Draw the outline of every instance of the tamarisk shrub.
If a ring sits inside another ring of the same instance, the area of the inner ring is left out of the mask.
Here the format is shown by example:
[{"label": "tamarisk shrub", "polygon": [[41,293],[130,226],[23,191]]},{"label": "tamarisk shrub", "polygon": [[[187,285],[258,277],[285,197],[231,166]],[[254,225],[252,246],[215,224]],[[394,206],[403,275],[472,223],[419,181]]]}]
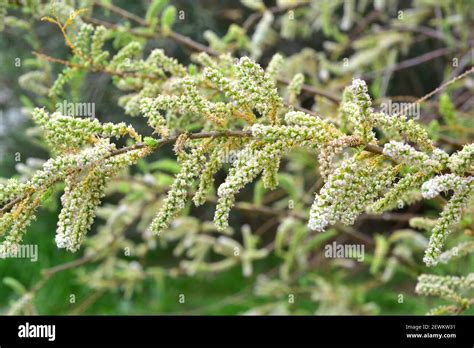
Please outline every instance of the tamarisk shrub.
[{"label": "tamarisk shrub", "polygon": [[[47,105],[31,110],[31,116],[51,151],[52,157],[29,177],[13,178],[0,183],[0,234],[3,248],[17,248],[40,206],[59,183],[64,185],[55,239],[57,247],[76,253],[84,245],[90,255],[98,245],[109,245],[108,235],[113,234],[114,222],[125,228],[127,221],[121,221],[120,210],[127,206],[137,218],[142,212],[140,202],[128,201],[115,212],[100,206],[109,186],[125,172],[168,144],[175,143],[177,165],[172,166],[174,177],[162,200],[142,191],[142,200],[153,207],[153,214],[145,217],[144,245],[132,247],[138,255],[160,239],[160,243],[177,242],[173,255],[190,257],[180,263],[181,270],[190,275],[206,271],[222,271],[241,263],[244,276],[252,275],[254,261],[268,257],[271,249],[259,247],[259,239],[247,224],[241,227],[242,241],[232,238],[235,229],[228,223],[234,208],[246,208],[238,198],[240,191],[253,182],[270,191],[282,186],[288,192],[297,190],[280,171],[281,164],[295,151],[306,151],[318,162],[322,182],[306,208],[301,189],[294,197],[303,210],[302,214],[286,217],[277,229],[274,250],[286,261],[281,271],[282,279],[289,279],[293,266],[308,267],[301,256],[308,252],[301,242],[311,237],[311,245],[319,245],[337,234],[337,228],[351,226],[363,213],[380,214],[423,200],[431,200],[443,193],[447,201],[438,219],[415,218],[410,221],[411,227],[430,231],[429,242],[413,235],[413,231],[397,231],[388,241],[379,235],[376,239],[377,252],[370,271],[376,275],[389,246],[406,257],[406,246],[400,240],[409,239],[425,249],[423,261],[429,268],[466,255],[474,250],[472,242],[464,242],[446,251],[445,242],[456,229],[466,207],[471,206],[474,188],[474,144],[468,144],[451,154],[436,146],[423,125],[403,115],[391,115],[375,110],[365,82],[356,78],[345,88],[336,115],[320,114],[298,107],[298,99],[306,77],[301,73],[294,74],[284,89],[277,86],[283,65],[288,62],[281,54],[275,54],[265,69],[257,62],[274,19],[270,12],[264,12],[251,39],[237,26],[229,28],[225,41],[208,32],[204,35],[217,52],[214,56],[204,52],[191,55],[192,64],[185,66],[158,48],[147,52],[143,41],[135,40],[116,45],[114,50],[106,50],[107,42],[119,38],[117,31],[83,22],[77,10],[65,16],[42,18],[59,27],[72,54],[51,86],[24,82],[32,91],[52,99],[66,96],[85,72],[100,72],[112,76],[112,82],[123,94],[117,102],[128,116],[145,118],[150,132],[142,134],[126,122],[114,123],[60,114]],[[439,296],[455,302],[463,308],[469,307],[469,300],[462,292],[473,288],[472,273],[464,277],[421,275],[415,291],[423,295]],[[161,24],[162,35],[170,35],[176,11],[173,6],[163,11],[155,2],[143,22],[154,30]],[[130,266],[134,269],[120,279],[130,293],[134,277],[145,279],[151,271],[113,259],[112,268],[118,272]],[[216,204],[212,224],[200,221],[183,213],[192,202],[197,207],[212,201]],[[242,48],[249,47],[250,55],[237,58],[225,52],[228,42],[237,42]],[[97,235],[86,237],[97,213],[110,219]],[[98,271],[82,277],[99,288],[102,274]],[[228,166],[221,160],[229,150],[236,153],[236,159]],[[225,177],[214,192],[215,179],[220,171]],[[157,187],[155,178],[143,177],[144,184]],[[211,252],[222,257],[219,261],[209,262],[207,257]],[[453,312],[452,307],[442,307],[433,313]],[[400,260],[393,255],[387,263],[392,266]],[[290,23],[284,22],[286,34],[291,36]],[[316,283],[328,289],[323,280],[317,278]],[[383,276],[390,278],[390,265]],[[161,23],[155,19],[161,10]],[[272,290],[285,288],[280,283]],[[260,291],[271,291],[263,286]]]}]

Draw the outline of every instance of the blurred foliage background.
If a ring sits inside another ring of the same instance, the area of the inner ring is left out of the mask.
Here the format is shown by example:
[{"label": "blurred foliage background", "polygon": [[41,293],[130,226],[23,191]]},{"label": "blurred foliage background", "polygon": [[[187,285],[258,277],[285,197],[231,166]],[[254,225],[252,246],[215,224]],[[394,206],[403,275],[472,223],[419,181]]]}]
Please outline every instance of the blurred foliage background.
[{"label": "blurred foliage background", "polygon": [[[252,274],[245,277],[239,263],[222,271],[192,271],[181,263],[189,255],[176,249],[187,248],[184,235],[213,233],[212,229],[201,222],[212,220],[213,209],[188,207],[189,216],[178,218],[165,241],[155,241],[143,231],[177,169],[172,148],[166,148],[153,158],[153,162],[143,163],[113,183],[85,248],[75,255],[59,249],[54,245],[54,233],[59,211],[59,188],[52,196],[25,237],[25,244],[39,245],[39,261],[8,259],[0,261],[0,311],[49,314],[424,314],[445,300],[418,296],[414,291],[417,276],[428,271],[421,260],[428,233],[410,228],[409,219],[418,215],[437,216],[439,203],[418,204],[397,210],[383,219],[363,216],[352,229],[333,229],[312,239],[305,252],[295,234],[306,226],[291,222],[292,238],[281,229],[282,212],[293,199],[296,210],[302,209],[301,202],[312,198],[311,188],[318,184],[315,158],[303,152],[294,152],[285,164],[287,171],[280,179],[284,188],[266,192],[259,181],[242,192],[240,199],[244,203],[230,219],[237,239],[242,240],[246,228],[259,237],[261,245],[271,245],[280,232],[283,249],[261,260],[254,261]],[[277,51],[286,57],[284,77],[290,79],[295,73],[304,73],[306,83],[338,99],[343,88],[355,77],[365,78],[377,106],[387,101],[414,101],[473,65],[474,6],[472,1],[389,0],[357,1],[195,1],[180,0],[167,2],[185,14],[185,19],[174,21],[173,30],[222,53],[253,56],[265,67]],[[39,61],[32,55],[33,50],[55,57],[67,58],[68,50],[60,33],[53,25],[40,21],[40,13],[30,13],[24,1],[10,1],[4,29],[0,34],[0,178],[26,174],[36,164],[27,158],[48,159],[48,153],[27,115],[28,108],[39,105],[53,106],[46,96],[34,92],[62,70],[62,66]],[[473,127],[474,81],[472,76],[453,84],[422,105],[420,120],[439,144],[451,152],[472,141]],[[106,74],[92,73],[79,80],[70,91],[77,101],[94,103],[100,121],[131,122],[140,132],[150,132],[143,119],[127,117],[117,104],[121,94]],[[117,24],[112,50],[121,47],[131,38],[127,32],[137,24],[109,10],[110,3],[144,19],[152,1],[104,1],[42,1],[38,5],[45,14],[55,8],[93,8],[83,19],[91,18]],[[353,260],[329,260],[322,257],[324,244],[334,241],[347,242],[355,234],[369,240],[364,262],[358,263]],[[147,40],[147,50],[160,47],[186,65],[192,62],[190,49],[167,37]],[[299,105],[330,117],[337,113],[337,106],[322,95],[303,91],[298,101]],[[474,269],[472,254],[452,264],[438,266],[433,272],[440,275],[463,275]],[[460,224],[461,235],[448,242],[453,245],[472,237],[472,208]],[[276,210],[276,214],[264,212],[266,206]],[[14,16],[23,19],[24,23],[15,23]],[[123,253],[131,249],[132,257]],[[474,314],[472,308],[463,313]]]}]

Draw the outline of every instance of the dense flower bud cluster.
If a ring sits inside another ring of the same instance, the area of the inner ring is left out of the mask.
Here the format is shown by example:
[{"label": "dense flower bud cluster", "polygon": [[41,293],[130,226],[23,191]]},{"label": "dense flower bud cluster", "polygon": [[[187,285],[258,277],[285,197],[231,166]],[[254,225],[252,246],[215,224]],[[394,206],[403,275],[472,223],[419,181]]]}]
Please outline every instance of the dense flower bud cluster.
[{"label": "dense flower bud cluster", "polygon": [[372,129],[373,126],[370,118],[370,114],[373,113],[371,98],[370,99],[365,81],[358,79],[353,79],[351,86],[347,87],[343,95],[343,100],[340,108],[343,115],[345,117],[354,125],[354,134],[362,138],[365,142],[369,143],[375,141],[375,135]]},{"label": "dense flower bud cluster", "polygon": [[223,163],[222,158],[224,154],[225,149],[223,146],[225,142],[221,140],[216,142],[216,146],[210,154],[206,165],[201,174],[198,188],[193,198],[193,200],[196,206],[204,205],[207,195],[214,182],[214,176],[217,171],[221,168]]},{"label": "dense flower bud cluster", "polygon": [[259,65],[246,57],[242,57],[236,67],[236,75],[240,83],[240,88],[253,98],[253,103],[258,111],[262,114],[267,116],[273,122],[275,122],[276,112],[283,104],[281,97],[280,97],[273,81],[267,76]]},{"label": "dense flower bud cluster", "polygon": [[94,137],[108,138],[117,137],[128,135],[132,136],[137,142],[141,142],[141,136],[130,126],[123,122],[117,124],[111,123],[100,123],[97,119],[87,118],[82,118],[63,115],[56,113],[50,115],[43,109],[36,109],[32,112],[32,119],[45,131],[45,135],[47,140],[53,149],[80,148],[82,145],[95,142]]},{"label": "dense flower bud cluster", "polygon": [[343,122],[345,118],[353,124],[355,134],[360,136],[368,142],[375,140],[375,135],[372,129],[377,126],[387,133],[395,133],[419,145],[424,150],[428,151],[433,150],[433,146],[426,130],[413,119],[408,119],[407,115],[391,115],[381,112],[374,112],[372,105],[371,99],[368,93],[367,87],[364,80],[354,79],[351,86],[344,91],[343,98],[340,109]]},{"label": "dense flower bud cluster", "polygon": [[321,191],[316,197],[310,211],[310,215],[308,225],[310,229],[320,232],[324,231],[326,227],[339,221],[347,225],[351,225],[363,210],[370,204],[390,185],[394,178],[395,172],[392,167],[379,167],[378,165],[359,161],[354,158],[349,158],[341,163],[341,164],[328,178]]},{"label": "dense flower bud cluster", "polygon": [[301,92],[301,89],[304,82],[304,75],[300,73],[297,73],[293,78],[287,88],[287,93],[288,103],[293,104],[296,102],[298,96]]},{"label": "dense flower bud cluster", "polygon": [[65,191],[61,199],[63,207],[60,214],[57,226],[56,243],[59,248],[65,248],[70,251],[74,252],[78,250],[86,234],[93,222],[95,215],[95,211],[101,199],[104,195],[105,185],[107,181],[107,177],[105,172],[99,168],[94,168],[88,173],[87,177],[78,183],[76,182],[77,178],[73,177],[66,180],[66,184]]},{"label": "dense flower bud cluster", "polygon": [[454,190],[454,194],[443,210],[432,231],[428,247],[425,252],[424,261],[428,266],[433,266],[437,264],[445,241],[447,237],[452,230],[453,226],[458,223],[461,217],[463,208],[468,204],[471,195],[474,189],[474,180],[472,177],[466,178],[461,178],[451,173],[446,175],[438,176],[424,183],[422,189],[422,193],[425,198],[432,198],[443,191]]},{"label": "dense flower bud cluster", "polygon": [[86,148],[77,154],[71,155],[63,155],[49,160],[44,164],[43,169],[37,172],[29,182],[34,189],[40,189],[45,186],[48,187],[56,181],[64,179],[72,170],[84,170],[98,163],[108,156],[115,149],[115,145],[108,142],[108,140],[104,140],[92,147]]},{"label": "dense flower bud cluster", "polygon": [[106,28],[102,26],[100,26],[95,29],[94,35],[92,37],[91,48],[90,52],[93,60],[93,64],[96,66],[104,66],[107,61],[109,57],[109,51],[103,51],[103,47],[108,36],[108,32]]},{"label": "dense flower bud cluster", "polygon": [[170,133],[167,127],[165,118],[161,114],[159,110],[161,104],[158,103],[156,99],[148,98],[142,98],[140,106],[140,111],[147,120],[148,124],[159,134],[164,137],[165,137]]},{"label": "dense flower bud cluster", "polygon": [[206,142],[193,149],[190,154],[185,157],[181,164],[181,171],[176,177],[171,187],[168,192],[167,196],[160,211],[151,224],[150,229],[154,234],[159,234],[164,230],[168,228],[172,220],[179,211],[183,209],[187,198],[188,190],[194,178],[200,174],[206,162],[205,152],[207,147]]},{"label": "dense flower bud cluster", "polygon": [[452,260],[457,259],[470,254],[474,253],[474,241],[467,241],[461,243],[454,247],[442,253],[439,257],[439,261],[443,263],[447,263]]},{"label": "dense flower bud cluster", "polygon": [[387,193],[373,204],[370,208],[371,211],[375,213],[381,213],[396,208],[402,208],[406,204],[410,204],[419,199],[417,192],[422,184],[429,176],[420,172],[414,174],[408,173],[395,184],[391,188]]},{"label": "dense flower bud cluster", "polygon": [[35,218],[35,212],[40,203],[38,198],[36,198],[29,196],[19,203],[15,205],[11,212],[9,212],[0,216],[0,236],[4,235],[8,231],[9,231],[0,246],[5,250],[15,253],[22,240],[24,233],[28,227]]},{"label": "dense flower bud cluster", "polygon": [[451,170],[457,173],[463,173],[467,171],[472,170],[474,165],[474,144],[465,145],[460,151],[450,156],[448,166]]},{"label": "dense flower bud cluster", "polygon": [[279,96],[272,77],[265,73],[259,65],[246,57],[240,59],[235,68],[235,74],[236,80],[227,77],[217,69],[213,68],[206,68],[203,72],[203,76],[217,87],[224,93],[233,100],[234,103],[243,111],[249,113],[254,108],[263,115],[267,117],[273,123],[277,122],[276,115],[277,111],[283,104],[281,97]]},{"label": "dense flower bud cluster", "polygon": [[449,156],[443,150],[434,151],[431,157],[424,152],[418,151],[411,146],[405,143],[396,141],[391,141],[385,144],[383,150],[384,155],[396,160],[402,161],[417,168],[425,172],[441,170],[445,165]]},{"label": "dense flower bud cluster", "polygon": [[89,50],[91,43],[91,39],[94,32],[94,28],[95,27],[90,24],[85,24],[81,26],[80,30],[75,39],[75,44],[74,42],[73,48],[74,52],[78,54],[78,56],[79,56],[84,59],[89,52]]},{"label": "dense flower bud cluster", "polygon": [[0,183],[0,204],[4,204],[7,203],[26,190],[27,186],[26,184],[22,183],[17,179],[11,178],[12,179],[8,179],[6,183]]},{"label": "dense flower bud cluster", "polygon": [[190,78],[185,78],[182,83],[182,86],[184,90],[184,94],[180,98],[177,106],[192,113],[197,113],[219,126],[223,126],[225,124],[225,120],[231,115],[231,111],[228,105],[221,102],[213,103],[204,98],[199,92],[194,81]]},{"label": "dense flower bud cluster", "polygon": [[136,41],[132,41],[127,45],[120,49],[118,53],[113,57],[108,66],[113,69],[119,72],[125,72],[130,71],[137,68],[137,64],[138,60],[141,56],[143,51],[143,47],[142,44]]},{"label": "dense flower bud cluster", "polygon": [[312,128],[304,126],[294,125],[271,126],[259,124],[252,125],[252,134],[256,137],[261,138],[267,141],[284,141],[289,147],[293,146],[310,147],[318,147],[326,141],[331,139],[329,134],[324,129]]},{"label": "dense flower bud cluster", "polygon": [[447,276],[441,276],[424,274],[418,277],[418,283],[415,290],[419,294],[430,296],[438,296],[447,299],[461,300],[460,299],[459,291],[473,289],[474,287],[474,273],[471,273],[465,277]]},{"label": "dense flower bud cluster", "polygon": [[[86,234],[90,228],[94,220],[96,210],[105,194],[105,190],[107,182],[122,169],[136,163],[141,156],[139,151],[131,151],[131,152],[123,154],[106,159],[90,168],[85,177],[79,175],[75,176],[71,176],[66,179],[66,185],[64,193],[61,198],[62,208],[57,225],[56,238],[56,243],[59,248],[65,248],[70,251],[74,252],[79,249]],[[102,146],[107,147],[107,141],[104,141]]]},{"label": "dense flower bud cluster", "polygon": [[171,74],[171,75],[181,77],[186,76],[188,70],[175,59],[167,56],[162,49],[154,49],[150,54],[146,61],[147,64],[154,65],[160,67],[165,71]]},{"label": "dense flower bud cluster", "polygon": [[[44,164],[43,169],[39,171],[26,183],[16,186],[16,195],[20,196],[24,195],[24,198],[14,205],[11,211],[0,217],[0,234],[10,231],[2,245],[9,247],[17,245],[21,240],[26,229],[34,217],[34,213],[40,202],[41,197],[52,184],[59,180],[65,179],[71,170],[84,169],[92,165],[109,154],[114,147],[107,143],[95,147],[84,150],[80,153],[73,155],[57,157],[49,160]],[[37,191],[38,196],[31,195]]]},{"label": "dense flower bud cluster", "polygon": [[284,64],[284,59],[282,55],[278,53],[276,53],[272,58],[269,63],[265,71],[266,74],[271,80],[276,81],[283,64]]},{"label": "dense flower bud cluster", "polygon": [[412,142],[420,145],[423,150],[433,150],[433,145],[425,129],[413,119],[409,119],[404,115],[388,115],[384,113],[372,113],[370,117],[375,127],[379,127],[386,132],[396,132],[401,136],[405,137]]},{"label": "dense flower bud cluster", "polygon": [[346,136],[330,141],[327,145],[322,148],[318,157],[319,165],[319,170],[323,178],[327,178],[333,170],[332,162],[334,157],[343,151],[344,148],[349,147],[353,147],[359,145],[361,141],[359,137],[355,136]]},{"label": "dense flower bud cluster", "polygon": [[224,183],[220,185],[217,192],[219,198],[214,217],[214,222],[219,230],[224,230],[228,225],[228,221],[229,213],[235,200],[235,195],[247,184],[256,178],[259,173],[271,162],[276,160],[280,157],[283,150],[283,145],[282,141],[275,141],[274,143],[266,145],[260,148],[255,142],[241,150],[228,175]]},{"label": "dense flower bud cluster", "polygon": [[425,182],[422,186],[422,194],[425,199],[429,199],[433,198],[442,192],[452,190],[456,192],[468,190],[469,189],[469,185],[474,179],[471,177],[467,178],[463,178],[458,176],[454,174],[447,174],[443,175],[437,176]]}]

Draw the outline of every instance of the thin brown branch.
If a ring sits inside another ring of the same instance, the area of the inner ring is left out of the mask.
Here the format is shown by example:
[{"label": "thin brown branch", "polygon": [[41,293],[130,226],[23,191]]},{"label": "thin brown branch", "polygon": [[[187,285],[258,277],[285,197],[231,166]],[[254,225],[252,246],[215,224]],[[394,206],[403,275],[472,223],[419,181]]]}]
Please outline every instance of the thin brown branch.
[{"label": "thin brown branch", "polygon": [[162,80],[162,78],[157,76],[153,76],[144,74],[129,72],[124,72],[108,69],[110,68],[100,68],[92,66],[88,66],[69,62],[69,61],[49,56],[45,54],[37,52],[32,53],[39,58],[47,61],[56,63],[64,65],[75,69],[84,70],[88,70],[94,72],[100,72],[115,76],[118,76],[124,78],[131,77],[151,80],[156,81]]},{"label": "thin brown branch", "polygon": [[422,97],[418,99],[415,103],[420,103],[428,99],[432,96],[446,88],[448,86],[454,83],[470,74],[474,72],[474,67],[472,67],[463,73],[455,77],[444,83],[429,93]]},{"label": "thin brown branch", "polygon": [[441,48],[436,50],[405,60],[394,65],[382,71],[377,71],[371,72],[363,76],[364,80],[372,79],[383,74],[388,71],[393,72],[401,70],[421,64],[437,58],[443,56],[448,55],[454,51],[450,48]]}]

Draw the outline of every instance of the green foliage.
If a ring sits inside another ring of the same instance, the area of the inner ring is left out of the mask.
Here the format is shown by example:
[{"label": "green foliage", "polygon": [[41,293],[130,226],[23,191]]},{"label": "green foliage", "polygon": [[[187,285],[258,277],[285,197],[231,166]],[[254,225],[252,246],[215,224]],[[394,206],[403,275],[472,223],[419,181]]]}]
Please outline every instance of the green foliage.
[{"label": "green foliage", "polygon": [[[0,23],[26,31],[38,54],[19,78],[19,85],[36,97],[21,97],[35,125],[32,138],[50,150],[50,159],[18,166],[18,175],[0,181],[0,233],[2,250],[16,251],[27,241],[35,240],[34,222],[41,205],[54,211],[59,201],[55,241],[57,248],[78,253],[79,267],[72,272],[78,283],[93,294],[113,293],[127,307],[144,293],[159,302],[167,296],[166,286],[177,289],[191,279],[208,279],[225,287],[243,289],[247,302],[236,306],[235,312],[266,314],[372,314],[396,312],[374,288],[388,289],[384,295],[395,297],[396,282],[409,285],[408,301],[415,302],[413,295],[434,296],[453,303],[433,309],[432,314],[462,313],[472,307],[472,274],[462,275],[472,264],[472,207],[474,187],[474,147],[466,113],[445,92],[438,98],[439,117],[428,125],[402,112],[385,111],[380,107],[397,68],[393,66],[416,42],[413,28],[424,24],[434,5],[429,2],[416,3],[406,14],[404,30],[389,14],[397,13],[397,2],[376,2],[376,20],[388,28],[381,32],[362,22],[368,10],[364,2],[346,1],[301,2],[278,1],[278,10],[267,9],[263,2],[241,2],[249,9],[257,11],[254,23],[232,23],[223,33],[204,32],[209,48],[173,31],[178,9],[162,0],[149,2],[144,19],[128,14],[125,22],[95,25],[96,8],[75,9],[67,3],[44,5],[33,1],[21,10],[25,21],[4,20],[6,4],[0,1]],[[106,89],[112,94],[97,118],[87,118],[54,109],[61,97],[77,101],[97,75],[112,78]],[[7,277],[2,282],[14,291],[5,313],[34,313],[37,293],[58,271],[46,271],[36,287],[28,279]],[[63,59],[48,56],[32,33],[39,15],[48,29],[57,31],[69,53]],[[281,38],[297,40],[323,35],[322,49],[309,46],[279,54]],[[199,51],[187,57],[171,57],[171,49],[155,48],[167,39]],[[327,249],[341,245],[362,247],[360,258],[326,256]],[[456,34],[465,35],[464,16],[459,16],[459,28],[443,22],[447,42],[448,47],[456,47]],[[137,301],[137,307],[121,309],[123,313],[148,312],[146,301]],[[212,310],[212,301],[203,300],[205,313],[227,313],[228,308]],[[363,224],[367,219],[385,222],[396,216],[390,224]],[[164,311],[182,310],[161,303],[155,307]],[[457,6],[450,0],[441,11],[449,12]],[[48,235],[37,240],[46,245],[54,238]],[[51,254],[65,258],[67,254],[55,249]],[[428,311],[427,303],[412,312]],[[56,75],[52,64],[64,65]],[[425,274],[427,265],[437,274]],[[124,110],[118,119],[109,115]],[[114,10],[115,16],[128,12]],[[93,6],[110,10],[108,5]]]}]

